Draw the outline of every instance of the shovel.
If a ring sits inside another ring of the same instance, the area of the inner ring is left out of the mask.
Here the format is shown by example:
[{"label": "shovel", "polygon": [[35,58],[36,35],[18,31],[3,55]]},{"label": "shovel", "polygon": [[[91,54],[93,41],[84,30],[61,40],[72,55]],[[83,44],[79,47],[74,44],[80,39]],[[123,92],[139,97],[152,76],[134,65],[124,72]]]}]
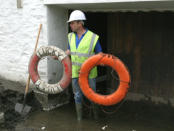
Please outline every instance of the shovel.
[{"label": "shovel", "polygon": [[[26,97],[28,92],[30,81],[30,75],[28,75],[28,78],[26,86],[24,95],[24,99],[23,103],[24,104],[16,103],[15,107],[15,111],[21,114],[21,115],[25,115],[24,116],[28,114],[26,113],[29,113],[31,109],[31,106],[26,105]],[[34,51],[35,54],[37,47],[39,38],[41,29],[42,28],[42,24],[40,24],[39,30],[36,43]]]},{"label": "shovel", "polygon": [[24,99],[23,103],[24,104],[16,103],[15,107],[15,111],[19,113],[20,113],[20,114],[25,116],[31,109],[31,107],[27,105],[26,104],[26,98],[28,91],[30,80],[30,76],[29,74],[26,86],[24,95]]}]

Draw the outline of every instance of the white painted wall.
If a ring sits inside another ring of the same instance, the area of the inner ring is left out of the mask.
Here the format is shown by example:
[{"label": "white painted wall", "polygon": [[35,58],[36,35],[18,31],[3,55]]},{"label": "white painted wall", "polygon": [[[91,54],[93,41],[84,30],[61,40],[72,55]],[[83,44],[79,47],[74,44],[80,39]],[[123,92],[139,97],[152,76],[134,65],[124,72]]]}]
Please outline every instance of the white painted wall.
[{"label": "white painted wall", "polygon": [[[56,46],[61,49],[65,51],[66,50],[67,50],[68,41],[67,37],[68,31],[68,22],[67,24],[68,16],[68,10],[55,5],[51,5],[53,6],[47,6],[47,17],[48,21],[47,25],[48,29],[48,44],[51,45]],[[51,83],[56,83],[61,79],[63,72],[63,67],[61,63],[57,61],[50,59],[48,59],[48,63],[47,65],[48,69],[47,73],[48,71],[47,77],[48,75],[48,82]]]},{"label": "white painted wall", "polygon": [[[28,76],[28,66],[29,60],[33,52],[35,45],[39,27],[40,23],[44,24],[43,25],[42,30],[40,36],[38,47],[42,45],[47,45],[47,35],[46,8],[43,3],[43,0],[36,0],[32,1],[28,0],[23,0],[23,5],[22,3],[23,8],[17,8],[17,0],[1,0],[0,9],[0,76],[13,81],[18,81],[23,83],[27,81],[26,80]],[[45,75],[47,65],[45,61],[43,65],[39,64],[39,68],[40,72]]]}]

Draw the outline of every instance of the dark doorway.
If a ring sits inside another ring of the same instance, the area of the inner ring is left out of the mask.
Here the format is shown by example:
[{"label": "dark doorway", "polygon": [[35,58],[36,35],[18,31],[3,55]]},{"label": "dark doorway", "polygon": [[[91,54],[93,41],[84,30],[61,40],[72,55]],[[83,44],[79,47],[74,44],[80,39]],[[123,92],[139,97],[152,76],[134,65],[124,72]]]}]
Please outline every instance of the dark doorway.
[{"label": "dark doorway", "polygon": [[[99,40],[102,48],[102,52],[107,53],[107,33],[108,35],[107,30],[107,17],[108,13],[94,12],[87,12],[86,15],[87,19],[86,23],[86,27],[90,30],[99,35]],[[107,75],[107,68],[105,67],[98,66],[97,69],[98,69],[97,86],[97,92],[102,94],[106,94],[107,86],[107,82],[106,77],[103,77]],[[102,81],[98,82],[99,78]]]},{"label": "dark doorway", "polygon": [[102,47],[103,52],[107,52],[107,13],[95,13],[87,12],[86,15],[87,19],[86,24],[85,24],[88,29],[99,35],[99,40]]}]

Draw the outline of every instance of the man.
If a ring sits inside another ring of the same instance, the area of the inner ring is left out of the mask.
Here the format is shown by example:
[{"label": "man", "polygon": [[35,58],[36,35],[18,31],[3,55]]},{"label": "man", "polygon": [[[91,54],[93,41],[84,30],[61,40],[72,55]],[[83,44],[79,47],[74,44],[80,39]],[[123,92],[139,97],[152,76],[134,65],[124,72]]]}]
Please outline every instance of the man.
[{"label": "man", "polygon": [[[76,10],[71,13],[68,21],[67,21],[70,25],[72,32],[68,34],[68,40],[69,46],[68,44],[68,49],[66,52],[66,54],[71,55],[72,69],[72,84],[75,102],[76,109],[77,115],[77,119],[80,121],[82,118],[82,99],[83,95],[79,86],[78,80],[80,68],[84,61],[88,59],[88,58],[96,53],[102,52],[102,49],[99,42],[99,36],[95,34],[86,28],[84,26],[84,22],[86,19],[85,15],[82,11],[78,10]],[[97,76],[97,67],[96,67],[92,69],[89,75],[89,83],[91,88],[95,91],[96,91],[96,79],[95,79]],[[97,120],[97,113],[95,108],[96,108],[95,104],[94,103],[92,104],[94,116]]]}]

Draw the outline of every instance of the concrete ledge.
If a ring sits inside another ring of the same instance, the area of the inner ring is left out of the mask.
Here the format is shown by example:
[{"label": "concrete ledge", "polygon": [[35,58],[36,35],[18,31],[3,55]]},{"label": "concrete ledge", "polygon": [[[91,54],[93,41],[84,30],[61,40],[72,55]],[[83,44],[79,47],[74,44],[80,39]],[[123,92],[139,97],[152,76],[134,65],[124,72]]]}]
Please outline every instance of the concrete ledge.
[{"label": "concrete ledge", "polygon": [[170,98],[169,101],[169,102],[173,108],[174,106],[174,98]]},{"label": "concrete ledge", "polygon": [[139,101],[144,100],[153,102],[155,104],[166,104],[164,105],[170,104],[173,108],[174,106],[174,98],[172,98],[166,99],[162,97],[152,96],[148,96],[138,93],[133,93],[129,92],[126,97],[125,99],[128,100],[135,101]]},{"label": "concrete ledge", "polygon": [[[0,77],[0,89],[1,87],[5,90],[9,90],[7,89],[14,91],[16,91],[20,93],[24,93],[26,84],[21,82],[8,80],[4,78]],[[29,92],[30,92],[33,86],[33,84],[30,85],[31,88],[29,88]]]},{"label": "concrete ledge", "polygon": [[139,101],[143,100],[147,100],[149,99],[142,94],[134,93],[129,93],[131,92],[127,93],[126,100]]},{"label": "concrete ledge", "polygon": [[40,103],[42,105],[42,109],[45,111],[49,111],[61,106],[69,103],[70,96],[68,92],[68,90],[66,90],[59,94],[53,94],[55,95],[51,94],[47,94],[43,92],[37,90],[33,90],[36,98]]}]

